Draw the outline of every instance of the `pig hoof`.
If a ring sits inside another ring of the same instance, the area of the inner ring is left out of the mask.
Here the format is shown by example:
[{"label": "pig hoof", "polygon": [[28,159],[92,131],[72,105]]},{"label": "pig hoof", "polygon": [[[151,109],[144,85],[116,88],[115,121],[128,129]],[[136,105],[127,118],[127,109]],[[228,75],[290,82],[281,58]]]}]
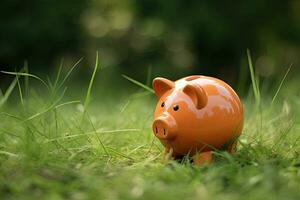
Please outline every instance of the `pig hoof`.
[{"label": "pig hoof", "polygon": [[212,162],[213,158],[212,153],[211,151],[206,151],[208,152],[203,152],[195,155],[193,158],[193,164],[195,165],[199,165],[210,164]]}]

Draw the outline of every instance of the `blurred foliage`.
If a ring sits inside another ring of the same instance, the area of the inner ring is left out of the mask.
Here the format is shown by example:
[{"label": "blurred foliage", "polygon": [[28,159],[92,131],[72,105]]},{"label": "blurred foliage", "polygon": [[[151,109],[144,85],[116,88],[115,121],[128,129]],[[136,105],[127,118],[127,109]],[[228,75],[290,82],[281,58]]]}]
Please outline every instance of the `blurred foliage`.
[{"label": "blurred foliage", "polygon": [[60,57],[69,52],[76,55],[80,48],[81,39],[84,38],[84,33],[78,20],[86,5],[85,1],[77,0],[69,0],[65,1],[53,0],[31,0],[27,1],[9,0],[1,0],[0,25],[1,29],[0,36],[0,62],[2,66],[9,65],[14,69],[17,65],[21,65],[25,60],[29,60],[35,68],[46,69],[46,67],[50,67],[51,62],[58,57]]},{"label": "blurred foliage", "polygon": [[128,0],[60,0],[30,0],[26,1],[10,0],[3,0],[1,4],[0,21],[0,60],[1,68],[11,70],[22,67],[23,60],[28,60],[30,69],[46,72],[54,71],[50,68],[56,65],[63,56],[67,63],[84,56],[85,58],[84,65],[93,63],[96,50],[100,51],[101,62],[103,67],[110,67],[119,74],[125,73],[139,80],[146,80],[148,69],[151,65],[154,75],[166,76],[172,79],[191,73],[213,75],[224,79],[236,85],[247,81],[245,71],[247,67],[246,56],[246,49],[249,48],[254,53],[254,62],[259,74],[264,77],[283,73],[290,64],[299,65],[300,23],[300,1],[279,1],[263,0],[226,2],[198,1],[194,0],[190,1]]}]

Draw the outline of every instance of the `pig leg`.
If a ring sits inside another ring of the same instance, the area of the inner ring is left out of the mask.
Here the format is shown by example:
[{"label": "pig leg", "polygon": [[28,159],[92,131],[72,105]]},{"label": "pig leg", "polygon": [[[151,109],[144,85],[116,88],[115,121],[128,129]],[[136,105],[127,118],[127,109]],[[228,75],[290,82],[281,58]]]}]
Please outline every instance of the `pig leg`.
[{"label": "pig leg", "polygon": [[207,152],[202,152],[197,154],[194,156],[193,157],[193,164],[196,165],[210,164],[212,161],[213,160],[212,151],[205,151]]}]

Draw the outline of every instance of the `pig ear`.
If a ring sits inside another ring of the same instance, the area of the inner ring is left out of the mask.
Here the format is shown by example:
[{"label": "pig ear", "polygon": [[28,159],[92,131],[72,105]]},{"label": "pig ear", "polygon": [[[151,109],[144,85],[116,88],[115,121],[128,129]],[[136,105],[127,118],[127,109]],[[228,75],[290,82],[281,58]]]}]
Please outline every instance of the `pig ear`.
[{"label": "pig ear", "polygon": [[197,84],[188,84],[183,88],[183,92],[191,98],[197,109],[200,109],[206,106],[207,102],[207,98],[208,100],[206,93],[202,87]]},{"label": "pig ear", "polygon": [[163,78],[158,77],[153,80],[153,85],[152,83],[154,91],[157,97],[159,98],[169,90],[172,90],[170,89],[174,88],[174,82],[170,80]]}]

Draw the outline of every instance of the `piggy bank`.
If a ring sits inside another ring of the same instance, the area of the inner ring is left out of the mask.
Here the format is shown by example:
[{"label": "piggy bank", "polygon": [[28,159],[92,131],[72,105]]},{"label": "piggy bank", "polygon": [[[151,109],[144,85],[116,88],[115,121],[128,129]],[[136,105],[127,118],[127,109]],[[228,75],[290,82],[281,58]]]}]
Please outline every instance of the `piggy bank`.
[{"label": "piggy bank", "polygon": [[238,96],[230,86],[221,80],[211,77],[199,75],[193,75],[178,80],[174,82],[164,78],[155,78],[153,81],[153,88],[158,100],[158,102],[155,110],[153,126],[152,127],[154,135],[161,141],[165,148],[165,154],[170,155],[176,159],[188,155],[193,159],[194,164],[210,163],[213,160],[212,151],[217,150],[224,150],[231,153],[235,152],[237,138],[240,136],[243,126],[243,106]]}]

